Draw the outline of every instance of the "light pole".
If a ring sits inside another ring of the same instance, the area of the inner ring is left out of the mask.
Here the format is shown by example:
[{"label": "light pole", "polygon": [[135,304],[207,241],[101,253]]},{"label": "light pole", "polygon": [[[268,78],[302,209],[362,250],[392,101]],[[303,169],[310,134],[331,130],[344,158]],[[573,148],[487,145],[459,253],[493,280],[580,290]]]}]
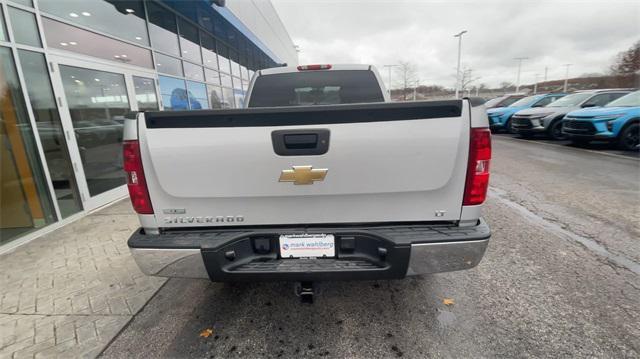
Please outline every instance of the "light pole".
[{"label": "light pole", "polygon": [[568,86],[569,68],[572,64],[566,64],[564,65],[566,68],[565,79],[564,83],[563,92],[567,93]]},{"label": "light pole", "polygon": [[388,88],[389,98],[391,98],[391,85],[392,87],[391,80],[392,69],[393,67],[397,67],[400,65],[394,64],[390,64],[388,65],[384,65],[382,66],[388,68]]},{"label": "light pole", "polygon": [[517,58],[513,58],[518,61],[518,68],[516,86],[516,93],[519,93],[520,84],[520,80],[521,70],[522,61],[528,59],[527,57],[521,57]]},{"label": "light pole", "polygon": [[458,52],[457,65],[456,80],[456,84],[455,95],[456,99],[459,98],[460,80],[460,73],[461,57],[461,53],[462,35],[468,32],[464,30],[459,33],[453,36],[458,38]]},{"label": "light pole", "polygon": [[541,75],[539,74],[535,74],[536,80],[534,81],[536,81],[533,85],[533,93],[534,95],[538,93],[538,77]]},{"label": "light pole", "polygon": [[539,74],[535,74],[534,77],[535,75],[535,80],[533,92],[534,95],[537,94],[538,82]]}]

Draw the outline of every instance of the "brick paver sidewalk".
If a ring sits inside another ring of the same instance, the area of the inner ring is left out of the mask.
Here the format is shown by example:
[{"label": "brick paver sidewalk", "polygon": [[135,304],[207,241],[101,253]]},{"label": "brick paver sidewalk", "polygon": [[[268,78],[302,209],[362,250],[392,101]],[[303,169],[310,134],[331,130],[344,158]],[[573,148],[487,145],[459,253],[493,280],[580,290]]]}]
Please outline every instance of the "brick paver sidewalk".
[{"label": "brick paver sidewalk", "polygon": [[45,357],[95,357],[145,304],[166,280],[146,276],[140,272],[130,255],[126,243],[127,238],[139,224],[127,199],[81,219],[20,247],[14,251],[0,256],[0,358]]}]

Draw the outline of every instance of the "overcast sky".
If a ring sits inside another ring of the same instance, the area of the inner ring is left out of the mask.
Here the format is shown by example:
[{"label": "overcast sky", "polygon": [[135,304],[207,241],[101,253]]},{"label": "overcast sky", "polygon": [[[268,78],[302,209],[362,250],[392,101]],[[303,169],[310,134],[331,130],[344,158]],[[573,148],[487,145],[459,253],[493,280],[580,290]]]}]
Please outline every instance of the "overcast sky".
[{"label": "overcast sky", "polygon": [[462,43],[462,65],[473,69],[474,75],[481,78],[476,82],[496,86],[504,81],[515,83],[517,71],[516,57],[530,57],[523,64],[521,83],[533,83],[536,72],[542,77],[547,66],[549,80],[565,78],[563,64],[571,63],[570,76],[606,72],[615,55],[640,39],[640,1],[446,1],[425,0],[421,1],[327,0],[272,0],[295,44],[300,46],[300,63],[369,63],[378,66],[386,82],[388,72],[381,65],[408,61],[417,64],[421,83],[454,87],[457,56],[457,40],[452,35],[462,30],[467,30]]}]

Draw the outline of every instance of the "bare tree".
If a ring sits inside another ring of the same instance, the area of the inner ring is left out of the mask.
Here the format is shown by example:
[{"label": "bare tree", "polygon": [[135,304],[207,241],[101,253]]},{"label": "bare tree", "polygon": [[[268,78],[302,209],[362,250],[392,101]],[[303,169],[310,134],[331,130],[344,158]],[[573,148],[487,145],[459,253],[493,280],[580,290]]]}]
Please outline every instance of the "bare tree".
[{"label": "bare tree", "polygon": [[471,84],[476,81],[480,79],[480,77],[476,76],[473,75],[473,69],[464,67],[461,71],[460,89],[464,94],[464,92],[469,86]]},{"label": "bare tree", "polygon": [[611,72],[614,74],[631,74],[635,73],[640,70],[640,41],[638,41],[628,49],[619,53],[615,58],[614,63],[611,67]]},{"label": "bare tree", "polygon": [[416,67],[413,63],[402,61],[400,61],[398,67],[396,67],[400,84],[402,88],[402,92],[403,100],[407,101],[407,90],[417,82],[417,72]]}]

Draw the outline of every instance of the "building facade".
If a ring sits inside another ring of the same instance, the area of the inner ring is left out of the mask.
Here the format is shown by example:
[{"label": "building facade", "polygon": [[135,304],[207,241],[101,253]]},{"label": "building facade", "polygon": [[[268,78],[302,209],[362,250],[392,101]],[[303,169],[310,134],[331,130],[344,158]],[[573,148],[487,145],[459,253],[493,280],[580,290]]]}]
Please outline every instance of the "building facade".
[{"label": "building facade", "polygon": [[125,176],[121,164],[122,128],[125,114],[131,111],[152,110],[188,110],[242,107],[248,83],[254,72],[260,69],[298,63],[294,45],[271,3],[266,1],[229,0],[226,7],[219,7],[206,0],[0,0],[0,167],[0,252],[71,221],[94,209],[126,196]]}]

